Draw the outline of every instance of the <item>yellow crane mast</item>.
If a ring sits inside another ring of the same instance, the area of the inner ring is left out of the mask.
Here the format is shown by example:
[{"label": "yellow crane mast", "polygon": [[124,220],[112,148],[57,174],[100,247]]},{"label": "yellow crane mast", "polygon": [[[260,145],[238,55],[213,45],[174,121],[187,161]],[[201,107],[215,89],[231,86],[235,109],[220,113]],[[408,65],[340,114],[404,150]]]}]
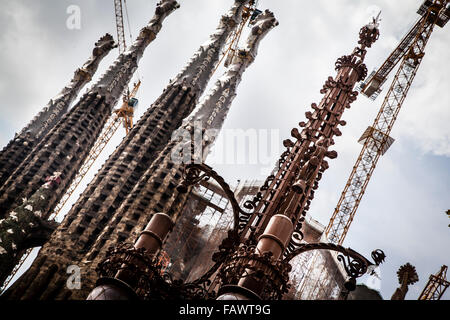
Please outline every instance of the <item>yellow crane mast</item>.
[{"label": "yellow crane mast", "polygon": [[446,275],[448,267],[445,265],[443,265],[440,270],[435,274],[430,275],[430,277],[424,289],[418,299],[419,300],[440,300],[446,289],[450,286],[450,282],[446,280]]},{"label": "yellow crane mast", "polygon": [[421,17],[406,35],[398,46],[377,71],[368,78],[367,82],[362,84],[361,92],[365,95],[374,99],[381,90],[381,86],[389,73],[401,59],[399,68],[388,91],[373,125],[367,128],[358,142],[362,143],[363,147],[355,164],[328,225],[324,232],[331,243],[342,245],[373,172],[380,156],[386,152],[394,140],[389,135],[423,58],[425,53],[425,48],[435,25],[442,27],[448,22],[450,15],[450,0],[425,0],[417,12]]}]

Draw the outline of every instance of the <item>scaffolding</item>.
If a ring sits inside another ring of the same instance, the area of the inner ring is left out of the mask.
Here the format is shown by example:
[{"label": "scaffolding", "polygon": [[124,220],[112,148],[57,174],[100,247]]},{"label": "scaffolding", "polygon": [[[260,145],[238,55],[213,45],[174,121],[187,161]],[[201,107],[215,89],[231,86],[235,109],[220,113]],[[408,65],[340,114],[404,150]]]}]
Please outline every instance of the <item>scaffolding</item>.
[{"label": "scaffolding", "polygon": [[[198,187],[194,188],[180,215],[180,220],[175,227],[164,246],[164,250],[170,255],[171,259],[168,270],[182,280],[190,281],[203,275],[213,264],[211,258],[219,245],[227,236],[228,230],[232,229],[233,221],[233,213],[229,202],[224,193],[216,183],[203,181]],[[259,180],[240,182],[235,190],[235,195],[241,205],[255,195],[261,184]]]},{"label": "scaffolding", "polygon": [[[337,253],[325,250],[317,250],[313,251],[308,251],[298,256],[291,260],[292,270],[290,274],[291,289],[284,299],[295,300],[337,300],[339,297],[346,279],[346,275],[345,271],[340,263],[337,259]],[[320,242],[324,240],[323,235],[324,227],[310,218],[305,221],[304,229],[305,237],[309,237],[308,241],[301,241],[304,243]]]}]

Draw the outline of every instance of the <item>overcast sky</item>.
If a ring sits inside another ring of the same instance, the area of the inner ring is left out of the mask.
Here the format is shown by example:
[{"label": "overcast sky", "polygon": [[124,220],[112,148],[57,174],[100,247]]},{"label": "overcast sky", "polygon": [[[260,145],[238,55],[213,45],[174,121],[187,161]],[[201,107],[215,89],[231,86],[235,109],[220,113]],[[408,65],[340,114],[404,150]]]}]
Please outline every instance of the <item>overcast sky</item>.
[{"label": "overcast sky", "polygon": [[[415,13],[422,1],[416,0],[324,0],[312,1],[290,0],[260,0],[259,8],[272,10],[280,23],[261,43],[256,61],[245,73],[222,133],[208,162],[233,185],[238,180],[265,178],[282,151],[281,141],[289,137],[290,130],[305,118],[304,112],[309,110],[312,102],[318,103],[322,97],[319,91],[328,76],[335,76],[334,63],[342,54],[350,54],[357,43],[359,30],[377,10],[382,8],[381,37],[368,52],[366,60],[369,72],[380,65],[419,16]],[[448,107],[450,99],[450,34],[448,25],[443,29],[436,27],[427,46],[425,57],[391,134],[395,141],[389,151],[380,159],[344,244],[369,257],[372,250],[378,248],[385,250],[387,259],[381,268],[381,292],[384,299],[389,299],[398,285],[396,271],[408,261],[416,267],[420,281],[409,288],[407,299],[417,299],[431,273],[437,272],[443,264],[450,265],[450,221],[444,212],[449,209],[450,177],[450,112]],[[108,31],[116,38],[113,1],[71,0],[2,0],[0,4],[0,101],[0,145],[5,145],[70,79],[74,71],[85,62],[98,38]],[[140,64],[139,73],[143,82],[138,97],[140,101],[136,121],[151,104],[218,24],[219,17],[230,8],[232,0],[180,0],[181,8],[167,18],[157,38],[148,48]],[[342,128],[343,136],[335,138],[339,158],[329,161],[330,167],[322,179],[309,213],[323,225],[327,225],[361,148],[357,141],[365,129],[373,122],[390,82],[389,78],[382,94],[374,103],[361,95],[343,115],[348,125]],[[237,129],[256,132],[259,146],[267,144],[275,146],[259,155],[254,164],[248,156],[244,164],[223,163],[224,156],[236,150],[225,147],[227,135],[235,133]],[[128,0],[132,36],[136,36],[139,30],[152,16],[157,0]],[[123,137],[124,130],[119,131],[67,207],[75,200],[77,195]],[[81,28],[71,30],[65,25],[69,15],[65,12],[70,5],[78,5],[81,11]],[[117,55],[116,49],[101,64],[96,79]],[[449,291],[443,298],[450,299]]]}]

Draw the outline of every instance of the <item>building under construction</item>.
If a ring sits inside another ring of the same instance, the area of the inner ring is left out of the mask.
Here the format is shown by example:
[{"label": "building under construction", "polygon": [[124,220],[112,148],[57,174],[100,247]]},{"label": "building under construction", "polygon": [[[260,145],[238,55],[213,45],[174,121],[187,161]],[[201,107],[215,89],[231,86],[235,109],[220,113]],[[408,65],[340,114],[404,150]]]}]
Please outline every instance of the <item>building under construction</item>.
[{"label": "building under construction", "polygon": [[[385,154],[394,141],[390,133],[423,58],[426,46],[435,26],[444,27],[450,16],[450,2],[446,0],[425,0],[417,12],[420,17],[379,69],[368,76],[365,58],[373,44],[379,39],[379,15],[360,29],[356,47],[346,55],[339,57],[333,67],[337,73],[327,78],[321,90],[322,100],[311,105],[299,127],[291,130],[291,139],[283,140],[284,150],[267,180],[240,181],[232,188],[205,162],[218,137],[249,65],[259,68],[257,57],[263,39],[279,24],[275,13],[261,9],[255,0],[233,0],[206,42],[200,45],[182,69],[134,124],[133,117],[137,92],[145,86],[140,79],[129,89],[144,52],[151,45],[165,24],[173,21],[172,13],[180,7],[176,0],[160,0],[152,17],[129,47],[125,42],[123,12],[126,2],[114,0],[118,43],[108,33],[97,42],[91,58],[77,71],[71,81],[0,153],[0,280],[4,290],[33,247],[43,246],[28,270],[2,294],[2,299],[21,300],[199,299],[326,300],[358,299],[356,279],[366,274],[373,274],[385,257],[381,249],[373,251],[370,259],[342,245],[380,156]],[[338,127],[347,125],[341,115],[357,101],[358,91],[373,99],[377,97],[390,72],[401,63],[375,120],[358,141],[364,146],[327,227],[320,224],[309,211],[321,178],[329,168],[328,159],[336,159],[337,152],[330,149],[342,133]],[[121,123],[126,128],[126,136],[109,157],[60,223],[54,219]],[[430,279],[419,299],[439,300],[449,285],[445,267]],[[101,60],[115,47],[119,47],[119,56],[99,79],[75,102],[78,92],[91,80]],[[75,291],[68,284],[68,266],[81,266],[81,282]],[[399,276],[400,287],[394,296],[404,300],[408,285],[418,280]],[[216,71],[224,71],[215,83],[211,80]]]},{"label": "building under construction", "polygon": [[[226,236],[233,223],[233,215],[230,203],[221,188],[214,182],[205,181],[193,190],[182,212],[182,217],[168,238],[164,248],[165,256],[169,257],[166,262],[168,271],[177,278],[187,281],[192,281],[198,278],[213,265],[211,258],[216,251],[218,246]],[[290,291],[283,299],[290,300],[323,300],[338,299],[346,279],[345,272],[335,255],[324,250],[319,252],[309,252],[299,256],[292,262],[293,270],[290,275],[292,286]],[[240,182],[233,190],[241,206],[256,195],[263,183],[262,181],[253,180]],[[325,227],[308,215],[304,228],[304,243],[315,243],[320,241],[324,234]],[[321,266],[312,272],[307,272],[312,265]]]}]

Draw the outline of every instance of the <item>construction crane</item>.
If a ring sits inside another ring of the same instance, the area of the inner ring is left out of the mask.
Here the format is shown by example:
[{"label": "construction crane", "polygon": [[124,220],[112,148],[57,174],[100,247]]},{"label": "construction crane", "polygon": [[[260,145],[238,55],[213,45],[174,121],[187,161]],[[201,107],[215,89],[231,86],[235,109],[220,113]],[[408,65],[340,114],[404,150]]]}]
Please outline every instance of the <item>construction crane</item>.
[{"label": "construction crane", "polygon": [[[117,36],[118,42],[119,54],[122,54],[126,49],[125,29],[124,26],[123,11],[122,0],[114,0],[115,16],[116,20],[116,24]],[[124,2],[124,3],[126,7],[126,2]]]},{"label": "construction crane", "polygon": [[[101,134],[95,143],[88,156],[74,179],[49,218],[51,220],[56,220],[60,212],[95,162],[96,160],[118,129],[121,123],[122,123],[127,135],[133,125],[133,119],[134,111],[139,103],[136,96],[141,83],[140,79],[135,83],[131,92],[127,88],[122,96],[123,102],[122,106],[118,109],[114,111],[112,116],[108,120]],[[123,7],[127,11],[126,0],[118,0],[114,0],[117,35],[118,41],[119,55],[125,52],[127,47],[126,44],[124,23],[123,14]],[[4,291],[33,250],[29,248],[22,256],[19,262],[15,267],[0,289],[0,293]],[[129,19],[127,13],[127,20],[129,25]],[[129,38],[132,38],[131,33]]]},{"label": "construction crane", "polygon": [[[128,29],[130,33],[130,37],[132,40],[131,29],[129,23],[128,11],[127,7],[126,0],[114,0],[114,4],[116,24],[117,38],[119,51],[119,55],[125,52],[127,48],[125,34],[124,19],[123,15],[124,7],[127,18],[128,25]],[[130,89],[126,88],[123,94],[124,103],[131,99],[129,90]],[[128,134],[128,129],[127,132]]]},{"label": "construction crane", "polygon": [[448,267],[445,265],[443,265],[440,270],[435,274],[430,275],[430,277],[424,289],[417,300],[440,300],[446,289],[450,286],[450,282],[446,280],[446,275]]},{"label": "construction crane", "polygon": [[345,238],[380,156],[387,151],[394,141],[389,135],[413,81],[424,55],[426,45],[430,37],[435,25],[442,27],[448,22],[450,15],[450,0],[425,0],[417,12],[421,16],[397,47],[377,71],[370,76],[367,81],[361,85],[361,93],[374,100],[381,90],[381,86],[385,81],[389,73],[401,59],[399,68],[388,91],[380,109],[372,126],[368,127],[359,140],[363,146],[329,223],[325,230],[328,240],[332,243],[341,245]]}]

